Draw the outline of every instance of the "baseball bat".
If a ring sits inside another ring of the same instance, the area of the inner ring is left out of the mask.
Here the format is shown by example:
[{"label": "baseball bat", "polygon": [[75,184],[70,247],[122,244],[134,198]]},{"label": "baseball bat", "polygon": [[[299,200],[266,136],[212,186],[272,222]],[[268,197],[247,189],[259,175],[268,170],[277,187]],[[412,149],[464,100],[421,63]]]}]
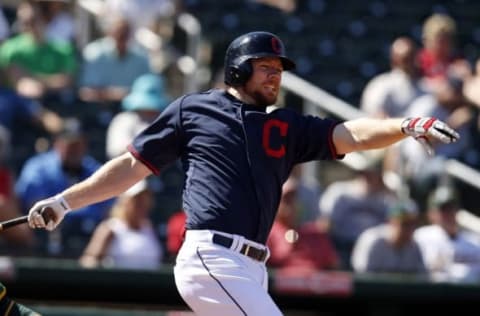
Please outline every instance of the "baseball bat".
[{"label": "baseball bat", "polygon": [[[0,222],[0,231],[2,231],[9,228],[14,227],[18,225],[23,224],[28,222],[28,215],[25,215],[8,220]],[[45,208],[41,210],[41,214],[46,223],[51,220],[55,218],[55,214],[53,210],[50,208]]]},{"label": "baseball bat", "polygon": [[2,231],[9,228],[28,222],[28,215],[24,215],[26,216],[23,216],[0,222],[0,231]]}]

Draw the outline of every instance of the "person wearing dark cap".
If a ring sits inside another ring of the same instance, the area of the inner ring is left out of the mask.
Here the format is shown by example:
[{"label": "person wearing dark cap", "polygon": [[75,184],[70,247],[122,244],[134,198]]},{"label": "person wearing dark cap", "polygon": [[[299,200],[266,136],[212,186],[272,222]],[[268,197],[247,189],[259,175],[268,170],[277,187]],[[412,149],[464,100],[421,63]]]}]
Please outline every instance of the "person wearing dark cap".
[{"label": "person wearing dark cap", "polygon": [[[74,118],[66,118],[62,130],[55,135],[51,150],[37,154],[27,160],[23,166],[15,187],[15,191],[20,202],[20,206],[23,211],[28,210],[37,199],[46,197],[75,183],[82,181],[92,174],[101,165],[95,159],[87,154],[88,146],[86,136],[79,121]],[[48,243],[48,248],[39,250],[52,254],[69,253],[75,254],[74,248],[83,249],[88,237],[101,219],[103,219],[111,205],[113,201],[106,201],[83,208],[79,213],[75,213],[63,227],[60,240],[63,247],[56,243]],[[49,236],[43,236],[43,238],[54,238],[57,242],[57,237]]]},{"label": "person wearing dark cap", "polygon": [[418,208],[415,202],[411,200],[404,200],[396,203],[389,208],[388,213],[388,222],[365,230],[359,237],[355,244],[352,256],[352,266],[355,272],[394,273],[409,273],[422,274],[426,273],[426,269],[419,246],[413,239],[413,234],[418,222]]},{"label": "person wearing dark cap", "polygon": [[431,224],[417,229],[414,234],[414,238],[419,243],[427,267],[432,277],[436,280],[475,281],[480,281],[480,235],[463,229],[459,225],[456,220],[456,216],[460,208],[460,202],[457,193],[454,188],[443,185],[436,188],[428,197],[428,210],[427,215],[428,219]]}]

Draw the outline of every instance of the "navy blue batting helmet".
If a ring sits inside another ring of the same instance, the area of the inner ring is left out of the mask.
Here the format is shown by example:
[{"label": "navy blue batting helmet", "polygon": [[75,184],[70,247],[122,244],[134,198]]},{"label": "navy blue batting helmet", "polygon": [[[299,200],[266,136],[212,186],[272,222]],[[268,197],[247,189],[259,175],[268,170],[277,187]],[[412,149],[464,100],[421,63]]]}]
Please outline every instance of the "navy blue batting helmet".
[{"label": "navy blue batting helmet", "polygon": [[277,57],[281,60],[284,70],[290,70],[295,68],[295,63],[286,56],[284,44],[277,36],[271,33],[262,31],[255,31],[243,35],[233,40],[226,51],[224,68],[225,70],[224,82],[228,85],[235,86],[243,85],[247,81],[251,75],[253,70],[250,61],[252,59],[267,57]]}]

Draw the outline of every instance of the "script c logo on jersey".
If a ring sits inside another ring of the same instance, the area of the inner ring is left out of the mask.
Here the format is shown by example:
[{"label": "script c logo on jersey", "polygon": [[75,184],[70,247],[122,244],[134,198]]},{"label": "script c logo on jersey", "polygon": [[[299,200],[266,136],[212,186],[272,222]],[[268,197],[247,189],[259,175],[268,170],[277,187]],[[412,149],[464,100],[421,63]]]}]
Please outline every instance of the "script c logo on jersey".
[{"label": "script c logo on jersey", "polygon": [[285,145],[280,145],[279,148],[272,148],[270,142],[271,137],[271,133],[275,130],[279,131],[281,137],[285,137],[287,135],[288,127],[288,123],[275,119],[270,119],[265,122],[263,127],[263,131],[262,144],[265,151],[268,156],[276,158],[280,158],[284,156],[286,152]]}]

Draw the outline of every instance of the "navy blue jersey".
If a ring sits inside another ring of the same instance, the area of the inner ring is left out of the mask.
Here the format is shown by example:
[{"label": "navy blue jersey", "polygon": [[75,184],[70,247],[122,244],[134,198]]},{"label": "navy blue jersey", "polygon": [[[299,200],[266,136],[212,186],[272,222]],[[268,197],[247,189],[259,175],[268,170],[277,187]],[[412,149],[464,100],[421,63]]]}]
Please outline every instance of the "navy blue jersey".
[{"label": "navy blue jersey", "polygon": [[295,164],[313,160],[338,159],[332,141],[332,131],[337,122],[333,120],[301,115],[289,109],[279,109],[269,113],[265,113],[265,107],[250,105],[241,102],[223,90],[214,89],[206,92],[187,95],[172,102],[153,123],[137,136],[129,147],[129,151],[157,175],[164,167],[178,158],[182,161],[186,176],[186,180],[183,193],[183,206],[187,216],[186,229],[212,229],[234,234],[240,234],[247,238],[261,243],[265,243],[274,220],[281,195],[281,188]]}]

